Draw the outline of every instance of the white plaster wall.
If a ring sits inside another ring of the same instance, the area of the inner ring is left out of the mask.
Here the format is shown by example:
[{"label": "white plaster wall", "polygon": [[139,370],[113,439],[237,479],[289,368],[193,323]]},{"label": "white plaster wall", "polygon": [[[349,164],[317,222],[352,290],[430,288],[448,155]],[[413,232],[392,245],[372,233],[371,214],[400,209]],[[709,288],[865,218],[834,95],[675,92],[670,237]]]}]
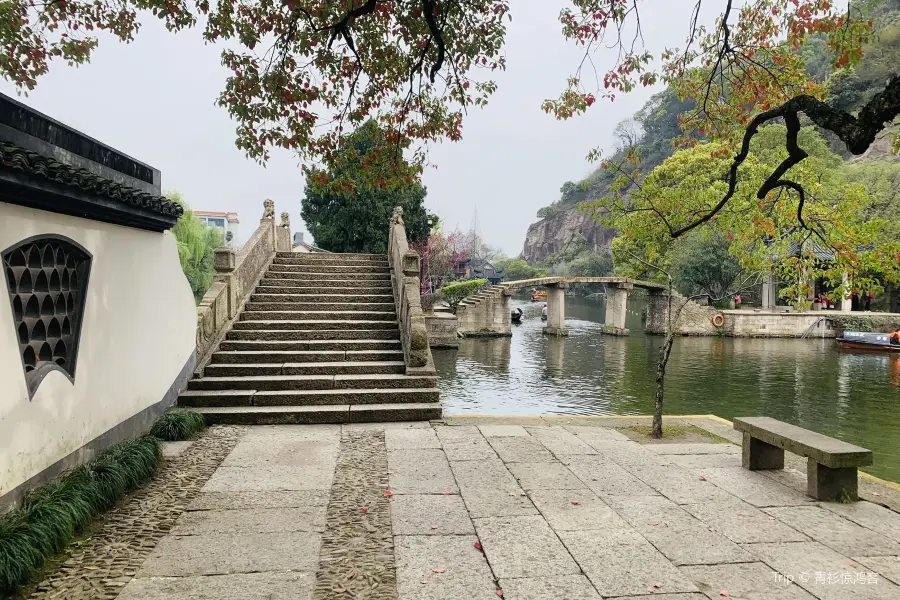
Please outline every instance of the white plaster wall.
[{"label": "white plaster wall", "polygon": [[93,257],[82,324],[74,385],[59,371],[50,372],[29,401],[5,278],[0,292],[0,496],[140,411],[161,401],[194,351],[196,331],[196,306],[179,263],[176,241],[170,232],[161,234],[0,203],[0,252],[34,234],[56,234],[70,238],[90,252]]}]

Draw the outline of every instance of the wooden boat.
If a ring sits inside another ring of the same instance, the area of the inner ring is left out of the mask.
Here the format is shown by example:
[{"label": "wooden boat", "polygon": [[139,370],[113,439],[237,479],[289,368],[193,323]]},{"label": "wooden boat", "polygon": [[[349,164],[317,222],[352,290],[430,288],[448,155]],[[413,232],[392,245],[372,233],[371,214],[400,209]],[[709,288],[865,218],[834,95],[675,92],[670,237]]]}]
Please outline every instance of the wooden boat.
[{"label": "wooden boat", "polygon": [[900,352],[900,344],[891,341],[891,333],[851,332],[845,332],[843,336],[836,339],[840,347],[847,349],[889,352]]},{"label": "wooden boat", "polygon": [[546,290],[536,290],[531,293],[531,302],[541,302],[547,300],[548,294]]},{"label": "wooden boat", "polygon": [[523,315],[523,312],[521,308],[516,308],[511,311],[511,317],[512,323],[520,323]]}]

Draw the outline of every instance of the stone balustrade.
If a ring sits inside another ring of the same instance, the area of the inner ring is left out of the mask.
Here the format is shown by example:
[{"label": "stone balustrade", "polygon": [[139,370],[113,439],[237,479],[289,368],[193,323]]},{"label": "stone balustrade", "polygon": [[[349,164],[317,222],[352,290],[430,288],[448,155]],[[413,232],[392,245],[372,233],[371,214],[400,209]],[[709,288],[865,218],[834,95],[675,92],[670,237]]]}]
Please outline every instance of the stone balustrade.
[{"label": "stone balustrade", "polygon": [[236,253],[225,246],[216,250],[214,262],[216,273],[213,283],[201,300],[197,308],[196,361],[195,374],[199,375],[208,363],[214,350],[219,344],[271,263],[276,252],[290,252],[292,248],[289,220],[285,212],[280,225],[276,225],[273,201],[267,199],[264,203],[264,213],[259,226],[246,243]]},{"label": "stone balustrade", "polygon": [[417,253],[409,247],[403,217],[403,209],[397,206],[391,219],[389,233],[388,258],[392,276],[392,288],[400,326],[402,346],[407,374],[427,375],[435,372],[432,356],[429,346],[426,324],[420,301],[420,259]]}]

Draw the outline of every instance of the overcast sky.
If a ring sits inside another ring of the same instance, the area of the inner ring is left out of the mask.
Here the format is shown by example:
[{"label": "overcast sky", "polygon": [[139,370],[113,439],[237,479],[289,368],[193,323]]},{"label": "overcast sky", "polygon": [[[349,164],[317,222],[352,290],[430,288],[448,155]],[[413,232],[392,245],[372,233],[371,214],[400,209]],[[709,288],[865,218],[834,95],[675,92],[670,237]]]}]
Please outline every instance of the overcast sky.
[{"label": "overcast sky", "polygon": [[[298,160],[286,152],[273,155],[266,169],[247,159],[234,147],[234,125],[215,101],[229,72],[220,66],[219,49],[203,44],[199,29],[171,35],[150,16],[133,44],[125,45],[104,38],[91,63],[76,69],[57,62],[29,95],[19,100],[162,171],[163,190],[178,190],[194,209],[237,211],[241,220],[241,240],[246,239],[258,223],[264,198],[273,198],[277,212],[290,211],[293,230],[303,230],[300,209],[304,183]],[[462,142],[433,147],[429,159],[439,167],[426,170],[424,177],[428,190],[426,205],[443,219],[447,227],[469,230],[476,206],[483,239],[512,255],[520,254],[528,225],[536,220],[535,211],[557,199],[563,182],[580,179],[593,169],[584,158],[592,147],[612,148],[615,123],[637,111],[654,90],[640,89],[611,103],[600,101],[585,116],[561,123],[539,110],[542,100],[558,95],[581,58],[580,49],[563,39],[557,17],[565,0],[514,0],[506,44],[507,71],[497,75],[499,89],[486,109],[475,110],[465,119]],[[662,47],[683,45],[692,0],[643,1],[641,18],[645,40],[657,54]],[[598,68],[610,65],[614,59],[612,49],[599,57]],[[0,91],[14,96],[14,86],[0,80]]]}]

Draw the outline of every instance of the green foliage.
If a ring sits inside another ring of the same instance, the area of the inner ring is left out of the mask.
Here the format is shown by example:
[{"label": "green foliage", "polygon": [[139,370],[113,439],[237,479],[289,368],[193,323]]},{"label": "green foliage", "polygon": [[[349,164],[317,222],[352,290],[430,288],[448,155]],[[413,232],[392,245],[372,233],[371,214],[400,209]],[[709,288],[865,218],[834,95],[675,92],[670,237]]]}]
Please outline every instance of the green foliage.
[{"label": "green foliage", "polygon": [[569,274],[574,276],[601,277],[609,276],[613,273],[614,267],[611,253],[607,251],[601,251],[597,252],[583,252],[572,260],[569,264]]},{"label": "green foliage", "polygon": [[182,441],[195,439],[206,427],[203,415],[193,411],[181,409],[171,409],[156,420],[150,430],[150,434],[164,441]]},{"label": "green foliage", "polygon": [[461,301],[478,292],[484,286],[488,283],[487,279],[473,279],[452,283],[444,286],[441,290],[442,297],[447,303],[454,315]]},{"label": "green foliage", "polygon": [[191,287],[196,301],[199,302],[211,285],[214,277],[214,260],[215,250],[223,245],[224,241],[222,234],[218,229],[209,227],[193,214],[188,206],[177,192],[167,193],[168,198],[181,204],[185,211],[171,230],[177,241],[180,262],[183,271]]},{"label": "green foliage", "polygon": [[11,592],[35,576],[47,559],[62,551],[75,535],[83,531],[98,514],[114,506],[122,497],[154,476],[162,460],[159,440],[150,435],[119,443],[105,451],[92,461],[74,469],[55,482],[28,493],[21,506],[0,517],[0,591]]},{"label": "green foliage", "polygon": [[503,270],[503,277],[505,281],[513,281],[536,278],[545,276],[549,273],[545,269],[531,265],[521,258],[516,258],[503,261],[495,259],[494,263],[495,267]]},{"label": "green foliage", "polygon": [[[374,121],[368,121],[349,138],[346,157],[341,168],[331,171],[313,170],[308,173],[301,215],[318,247],[333,252],[386,254],[387,250],[389,220],[396,206],[403,207],[407,237],[411,243],[421,243],[427,239],[429,231],[428,219],[433,217],[427,213],[424,204],[426,190],[421,184],[414,182],[400,185],[390,189],[371,184],[364,172],[363,166],[379,148],[388,143],[383,132]],[[410,166],[404,162],[404,169],[411,170]]]},{"label": "green foliage", "polygon": [[720,298],[724,296],[742,273],[740,263],[730,252],[731,244],[722,232],[705,233],[701,232],[692,232],[676,244],[669,258],[670,271],[679,292],[688,296],[701,292],[708,294],[711,298]]}]

